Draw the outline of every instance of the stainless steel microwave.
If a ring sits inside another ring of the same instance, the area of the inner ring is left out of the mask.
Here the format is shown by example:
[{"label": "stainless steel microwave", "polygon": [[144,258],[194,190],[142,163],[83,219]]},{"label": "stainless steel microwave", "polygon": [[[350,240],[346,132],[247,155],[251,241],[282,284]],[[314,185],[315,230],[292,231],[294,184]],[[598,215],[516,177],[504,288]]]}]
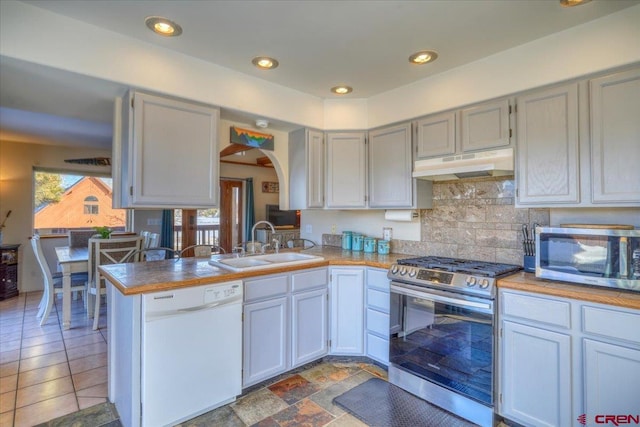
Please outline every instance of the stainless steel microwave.
[{"label": "stainless steel microwave", "polygon": [[619,229],[544,227],[538,227],[536,235],[536,277],[592,285],[631,290],[640,292],[640,230],[636,229],[625,230]]}]

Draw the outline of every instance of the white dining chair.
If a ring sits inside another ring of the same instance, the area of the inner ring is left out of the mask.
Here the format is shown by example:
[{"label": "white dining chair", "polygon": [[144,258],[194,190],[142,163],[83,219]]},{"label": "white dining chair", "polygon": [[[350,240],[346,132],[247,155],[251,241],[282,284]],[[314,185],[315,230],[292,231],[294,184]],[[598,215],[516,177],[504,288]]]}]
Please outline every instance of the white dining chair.
[{"label": "white dining chair", "polygon": [[180,257],[188,257],[192,256],[198,258],[207,258],[214,254],[227,253],[222,247],[215,245],[192,245],[185,248],[180,251]]},{"label": "white dining chair", "polygon": [[[140,236],[107,239],[95,238],[89,239],[89,254],[88,258],[89,268],[89,276],[87,282],[87,295],[93,298],[87,298],[87,303],[88,315],[94,317],[93,330],[98,330],[98,325],[101,299],[101,295],[106,294],[106,286],[103,285],[104,279],[99,272],[98,267],[102,265],[115,264],[127,262],[137,262],[139,259],[139,255],[134,255],[143,249],[144,237]],[[91,305],[93,305],[93,313],[91,313]]]},{"label": "white dining chair", "polygon": [[148,248],[150,244],[150,232],[148,231],[142,230],[144,231],[140,231],[139,235],[143,237],[144,239],[143,248]]},{"label": "white dining chair", "polygon": [[149,233],[148,244],[149,245],[145,247],[151,248],[158,247],[160,242],[160,234],[158,233]]},{"label": "white dining chair", "polygon": [[[31,244],[35,257],[43,275],[43,295],[39,305],[37,316],[40,320],[40,326],[44,325],[47,321],[53,305],[55,295],[63,292],[63,280],[61,274],[52,274],[42,249],[39,235],[35,235],[31,237]],[[88,277],[88,273],[73,273],[71,276],[71,292],[84,292],[86,289],[86,284]]]},{"label": "white dining chair", "polygon": [[130,257],[134,261],[137,257],[139,262],[154,261],[169,259],[174,259],[178,260],[180,258],[179,253],[175,250],[170,248],[164,247],[155,247],[153,248],[144,248],[138,251],[131,253],[129,257],[125,262],[129,262],[128,261]]}]

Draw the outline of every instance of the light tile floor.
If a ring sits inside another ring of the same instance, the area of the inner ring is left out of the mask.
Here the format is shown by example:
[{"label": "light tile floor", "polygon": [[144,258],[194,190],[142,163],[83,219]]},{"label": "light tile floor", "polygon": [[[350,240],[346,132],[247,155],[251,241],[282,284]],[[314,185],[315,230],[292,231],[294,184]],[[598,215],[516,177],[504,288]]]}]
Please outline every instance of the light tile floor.
[{"label": "light tile floor", "polygon": [[64,331],[61,326],[61,297],[57,298],[46,324],[41,327],[36,316],[42,292],[29,292],[0,302],[0,427],[14,427],[31,426],[107,401],[107,355],[105,306],[102,310],[99,331],[92,331],[92,319],[88,319],[81,298],[72,301],[72,328]]}]

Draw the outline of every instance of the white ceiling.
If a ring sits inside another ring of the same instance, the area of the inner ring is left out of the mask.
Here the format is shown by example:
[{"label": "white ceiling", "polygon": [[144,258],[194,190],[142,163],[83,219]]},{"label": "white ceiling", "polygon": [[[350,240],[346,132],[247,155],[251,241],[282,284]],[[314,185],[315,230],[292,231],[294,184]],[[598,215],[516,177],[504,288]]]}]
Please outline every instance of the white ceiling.
[{"label": "white ceiling", "polygon": [[[29,4],[100,27],[211,62],[230,69],[322,98],[333,98],[328,88],[345,83],[355,89],[349,98],[366,98],[437,74],[476,60],[640,3],[640,0],[594,0],[580,7],[562,8],[557,0],[333,1],[274,1],[216,1],[26,0]],[[124,92],[123,86],[4,57],[0,57],[0,126],[3,134],[30,131],[20,127],[28,122],[17,113],[6,108],[61,116],[76,120],[58,126],[72,134],[78,120],[106,124],[111,123],[113,97]],[[159,37],[146,28],[144,18],[153,15],[163,16],[178,22],[183,28],[183,34],[176,38]],[[411,65],[407,60],[410,54],[423,49],[435,49],[440,55],[436,62],[420,66]],[[277,69],[262,72],[251,65],[251,59],[259,55],[273,56],[281,62]],[[97,127],[93,136],[108,145],[103,128]],[[242,113],[223,111],[221,116],[242,120]],[[245,121],[254,120],[246,115]]]}]

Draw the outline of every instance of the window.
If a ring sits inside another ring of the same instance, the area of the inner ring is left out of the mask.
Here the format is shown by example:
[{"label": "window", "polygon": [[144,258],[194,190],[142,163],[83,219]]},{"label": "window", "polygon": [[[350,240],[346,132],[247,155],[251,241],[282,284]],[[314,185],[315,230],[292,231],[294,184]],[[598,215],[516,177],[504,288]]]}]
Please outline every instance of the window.
[{"label": "window", "polygon": [[112,208],[112,181],[110,177],[103,177],[87,175],[80,175],[76,173],[64,173],[34,170],[34,230],[40,234],[66,234],[69,229],[89,229],[100,226],[106,226],[116,230],[125,230],[126,220],[126,210]]},{"label": "window", "polygon": [[92,195],[93,196],[89,196],[84,199],[85,204],[84,205],[84,214],[87,215],[98,215],[99,213],[99,208],[98,201],[99,201],[97,197]]}]

